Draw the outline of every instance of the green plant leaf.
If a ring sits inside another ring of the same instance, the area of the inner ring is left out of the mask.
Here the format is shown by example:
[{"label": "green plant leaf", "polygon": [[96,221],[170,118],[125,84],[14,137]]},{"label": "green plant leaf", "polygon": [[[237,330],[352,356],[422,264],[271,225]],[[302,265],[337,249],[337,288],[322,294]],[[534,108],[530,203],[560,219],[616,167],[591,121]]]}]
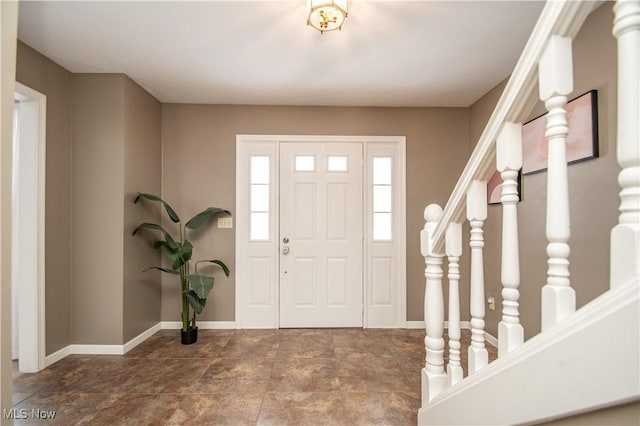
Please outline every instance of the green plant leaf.
[{"label": "green plant leaf", "polygon": [[153,267],[149,267],[142,271],[143,272],[145,272],[152,269],[159,270],[163,272],[175,275],[179,275],[179,271],[177,271],[172,269],[162,268],[164,267],[151,266]]},{"label": "green plant leaf", "polygon": [[154,243],[154,248],[159,249],[163,247],[165,247],[170,248],[168,244],[165,240],[159,240]]},{"label": "green plant leaf", "polygon": [[170,205],[159,197],[155,195],[146,193],[138,193],[134,200],[134,204],[138,202],[140,198],[144,198],[152,201],[156,201],[161,202],[164,206],[169,217],[175,223],[180,222],[180,219],[176,213]]},{"label": "green plant leaf", "polygon": [[222,269],[224,273],[227,277],[230,275],[230,271],[226,264],[220,260],[215,259],[213,260],[200,260],[196,262],[196,266],[201,263],[212,263],[217,265]]},{"label": "green plant leaf", "polygon": [[199,298],[197,294],[192,290],[188,290],[190,291],[184,292],[184,294],[188,302],[191,306],[196,314],[200,314],[205,306],[206,299]]},{"label": "green plant leaf", "polygon": [[164,235],[166,242],[168,246],[174,249],[178,249],[178,245],[176,242],[166,230],[159,225],[151,223],[143,223],[137,226],[132,233],[132,235],[136,235],[137,232],[141,229],[150,229],[160,231]]},{"label": "green plant leaf", "polygon": [[173,248],[167,241],[163,240],[159,240],[154,243],[154,248],[159,249],[157,248],[162,248],[165,253],[173,259],[178,252],[179,248],[179,244],[175,242],[175,246]]},{"label": "green plant leaf", "polygon": [[209,221],[213,217],[219,214],[224,213],[228,215],[231,215],[230,211],[223,209],[215,207],[210,207],[191,218],[184,226],[189,229],[195,229],[203,225]]},{"label": "green plant leaf", "polygon": [[191,288],[199,297],[205,299],[208,295],[212,289],[214,284],[214,278],[212,277],[200,274],[192,274],[188,276],[188,281]]},{"label": "green plant leaf", "polygon": [[[170,248],[166,245],[162,245],[162,250],[164,253],[169,259],[171,263],[173,268],[173,265],[179,257],[179,253],[177,247],[175,250]],[[173,269],[177,269],[176,270],[182,265],[180,265],[176,268]]]},{"label": "green plant leaf", "polygon": [[165,251],[172,261],[172,268],[177,270],[181,266],[185,264],[191,259],[193,252],[193,246],[189,241],[185,240],[183,244],[179,245],[177,250],[174,254],[167,251]]}]

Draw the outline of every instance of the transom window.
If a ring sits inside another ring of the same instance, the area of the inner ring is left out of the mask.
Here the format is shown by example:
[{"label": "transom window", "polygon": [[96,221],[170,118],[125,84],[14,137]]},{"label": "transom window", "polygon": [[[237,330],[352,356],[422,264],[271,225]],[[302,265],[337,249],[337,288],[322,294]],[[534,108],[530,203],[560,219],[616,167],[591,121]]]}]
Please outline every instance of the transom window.
[{"label": "transom window", "polygon": [[315,171],[315,156],[307,155],[299,155],[295,157],[295,172],[311,172]]},{"label": "transom window", "polygon": [[330,172],[344,172],[348,171],[348,160],[347,156],[328,156],[327,165],[327,170]]}]

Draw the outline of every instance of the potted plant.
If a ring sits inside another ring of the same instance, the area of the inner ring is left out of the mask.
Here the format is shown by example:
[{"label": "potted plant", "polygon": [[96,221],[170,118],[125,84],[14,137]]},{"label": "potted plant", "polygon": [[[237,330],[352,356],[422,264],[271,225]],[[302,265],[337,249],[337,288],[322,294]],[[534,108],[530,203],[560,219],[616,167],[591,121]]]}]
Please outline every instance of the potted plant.
[{"label": "potted plant", "polygon": [[[193,271],[191,266],[193,251],[193,245],[186,237],[186,231],[197,229],[208,223],[212,218],[221,214],[232,215],[229,211],[215,207],[210,207],[199,213],[183,225],[179,217],[170,205],[159,197],[149,193],[138,193],[135,199],[134,204],[143,199],[162,203],[170,220],[178,224],[179,232],[179,238],[173,238],[169,232],[156,223],[142,223],[135,228],[132,234],[136,235],[139,230],[146,229],[160,232],[164,238],[155,242],[154,247],[161,250],[168,258],[170,262],[170,268],[158,266],[151,266],[144,270],[154,269],[180,277],[182,307],[181,320],[182,324],[181,335],[182,344],[196,343],[197,339],[196,315],[201,313],[206,303],[206,299],[214,285],[214,277],[207,275],[198,272],[198,265],[205,263],[219,266],[228,278],[230,272],[225,263],[217,259],[210,259],[193,261]],[[193,316],[189,315],[193,309]]]}]

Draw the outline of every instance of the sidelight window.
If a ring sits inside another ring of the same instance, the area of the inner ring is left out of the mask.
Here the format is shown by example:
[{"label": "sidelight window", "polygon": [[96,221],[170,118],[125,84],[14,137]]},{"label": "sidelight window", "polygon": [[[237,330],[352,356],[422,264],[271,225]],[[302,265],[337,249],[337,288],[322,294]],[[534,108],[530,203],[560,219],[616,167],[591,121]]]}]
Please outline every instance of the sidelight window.
[{"label": "sidelight window", "polygon": [[373,241],[388,241],[392,240],[392,190],[392,157],[373,157],[373,167],[372,169],[373,179]]},{"label": "sidelight window", "polygon": [[269,240],[269,234],[270,196],[270,156],[250,156],[250,163],[250,240],[264,241]]}]

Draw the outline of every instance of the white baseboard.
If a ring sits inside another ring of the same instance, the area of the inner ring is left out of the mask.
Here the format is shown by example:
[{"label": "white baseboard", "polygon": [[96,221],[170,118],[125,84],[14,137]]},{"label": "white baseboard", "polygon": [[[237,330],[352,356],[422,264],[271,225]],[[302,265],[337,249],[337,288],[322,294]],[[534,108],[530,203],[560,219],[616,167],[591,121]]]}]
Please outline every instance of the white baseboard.
[{"label": "white baseboard", "polygon": [[423,321],[406,321],[406,328],[409,329],[425,329],[425,322]]},{"label": "white baseboard", "polygon": [[124,345],[104,345],[82,344],[71,344],[71,354],[78,355],[124,355]]},{"label": "white baseboard", "polygon": [[[65,347],[52,354],[45,357],[45,368],[72,354],[77,355],[123,355],[142,343],[158,331],[162,329],[181,329],[181,321],[162,321],[149,328],[123,345],[103,345],[81,344],[72,344]],[[198,328],[203,329],[235,329],[237,324],[233,321],[198,321]]]},{"label": "white baseboard", "polygon": [[[236,329],[236,325],[235,321],[198,321],[196,326],[200,329]],[[163,321],[159,324],[161,329],[181,329],[183,324],[179,321]]]},{"label": "white baseboard", "polygon": [[485,331],[484,335],[485,337],[486,342],[490,344],[496,348],[498,347],[498,339],[494,336]]},{"label": "white baseboard", "polygon": [[82,344],[72,344],[65,347],[52,354],[45,357],[45,368],[70,355],[123,355],[150,337],[161,329],[161,323],[158,323],[146,330],[123,345],[104,345]]},{"label": "white baseboard", "polygon": [[[407,321],[407,325],[406,328],[409,329],[425,329],[426,326],[424,321]],[[461,321],[460,324],[460,328],[463,329],[470,329],[470,322],[468,321]],[[448,328],[448,321],[444,321],[444,329]]]},{"label": "white baseboard", "polygon": [[[461,321],[460,324],[460,328],[466,330],[470,330],[471,328],[470,321]],[[448,321],[445,321],[444,327],[447,329],[448,329]]]},{"label": "white baseboard", "polygon": [[137,346],[142,343],[154,334],[161,329],[161,323],[157,323],[157,324],[151,327],[139,335],[135,337],[126,343],[124,345],[123,350],[123,354],[128,352]]},{"label": "white baseboard", "polygon": [[[425,325],[424,321],[406,321],[406,329],[425,329]],[[497,348],[498,344],[498,340],[496,337],[485,331],[484,333],[486,342]],[[460,328],[463,329],[468,330],[471,328],[470,321],[460,321]],[[446,330],[448,327],[448,321],[445,321],[444,326]]]},{"label": "white baseboard", "polygon": [[57,351],[52,354],[45,356],[45,368],[59,361],[72,354],[71,349],[71,345],[69,345]]}]

